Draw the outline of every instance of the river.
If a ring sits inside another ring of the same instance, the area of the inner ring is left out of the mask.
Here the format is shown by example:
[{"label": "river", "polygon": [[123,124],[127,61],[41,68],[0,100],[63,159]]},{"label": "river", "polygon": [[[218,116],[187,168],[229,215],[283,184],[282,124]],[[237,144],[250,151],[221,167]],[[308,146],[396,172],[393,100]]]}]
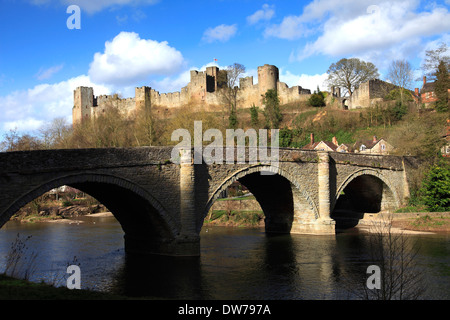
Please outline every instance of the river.
[{"label": "river", "polygon": [[[44,223],[23,224],[10,221],[0,229],[0,272],[4,271],[7,253],[18,235],[26,244],[26,256],[30,258],[34,252],[37,258],[27,267],[32,271],[31,280],[48,282],[60,286],[66,284],[66,269],[69,264],[78,264],[81,271],[81,287],[135,297],[152,297],[166,299],[260,299],[281,300],[304,299],[355,299],[354,295],[344,285],[351,277],[364,276],[369,263],[364,254],[367,243],[367,235],[354,229],[331,236],[287,235],[268,235],[261,229],[254,229],[223,227],[203,227],[201,234],[201,257],[165,257],[161,256],[139,257],[126,255],[123,246],[123,232],[118,222],[112,217],[93,218],[84,216],[83,223]],[[450,299],[450,234],[445,234],[410,235],[421,245],[417,259],[425,277],[427,290],[422,299]]]}]

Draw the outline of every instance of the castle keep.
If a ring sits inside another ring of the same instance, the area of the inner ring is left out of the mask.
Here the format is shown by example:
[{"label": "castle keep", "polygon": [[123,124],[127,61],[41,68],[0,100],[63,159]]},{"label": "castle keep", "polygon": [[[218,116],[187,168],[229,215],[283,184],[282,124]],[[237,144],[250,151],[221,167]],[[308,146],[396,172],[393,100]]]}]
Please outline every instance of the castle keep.
[{"label": "castle keep", "polygon": [[[223,104],[220,89],[226,85],[227,71],[211,65],[203,71],[190,70],[190,82],[178,92],[160,94],[159,92],[147,86],[135,88],[135,97],[122,99],[117,94],[94,96],[93,87],[78,87],[74,92],[73,123],[79,123],[84,119],[93,117],[104,112],[109,108],[115,107],[129,116],[133,111],[143,107],[148,108],[152,106],[162,106],[168,108],[178,108],[190,104],[209,106],[218,106]],[[281,104],[307,99],[311,93],[309,89],[304,89],[300,86],[289,87],[284,83],[279,81],[279,69],[275,66],[266,64],[258,67],[258,83],[254,85],[252,76],[240,78],[237,97],[237,108],[248,108],[253,105],[262,106],[262,100],[268,89],[276,89]]]}]

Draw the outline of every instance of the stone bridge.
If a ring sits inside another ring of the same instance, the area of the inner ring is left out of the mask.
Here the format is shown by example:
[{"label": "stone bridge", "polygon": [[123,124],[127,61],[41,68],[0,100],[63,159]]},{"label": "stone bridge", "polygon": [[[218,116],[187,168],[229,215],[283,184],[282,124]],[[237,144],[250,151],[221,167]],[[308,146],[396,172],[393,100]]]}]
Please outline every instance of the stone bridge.
[{"label": "stone bridge", "polygon": [[64,185],[68,185],[85,192],[102,202],[115,216],[123,228],[126,252],[151,253],[174,255],[200,255],[200,232],[204,219],[215,200],[233,181],[239,181],[251,191],[264,211],[266,232],[325,234],[335,234],[335,221],[333,217],[343,210],[359,212],[378,212],[394,209],[404,204],[408,197],[408,174],[414,167],[414,158],[404,157],[309,151],[280,148],[278,164],[251,163],[196,164],[192,161],[180,165],[170,161],[173,147],[143,147],[139,148],[123,148],[48,150],[0,153],[0,227],[4,225],[21,207],[51,189]]}]

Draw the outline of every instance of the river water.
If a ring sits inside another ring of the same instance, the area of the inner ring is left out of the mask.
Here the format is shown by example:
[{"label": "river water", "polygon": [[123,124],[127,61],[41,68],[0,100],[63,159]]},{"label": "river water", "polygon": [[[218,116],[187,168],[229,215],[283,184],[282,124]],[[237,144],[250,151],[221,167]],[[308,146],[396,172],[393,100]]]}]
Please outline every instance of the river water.
[{"label": "river water", "polygon": [[[27,244],[23,256],[30,257],[35,253],[36,259],[27,258],[24,269],[32,270],[31,281],[44,281],[59,286],[66,285],[66,267],[71,264],[79,265],[81,272],[81,288],[85,288],[121,294],[133,297],[151,297],[167,299],[260,299],[281,300],[304,299],[355,299],[354,295],[347,284],[353,279],[366,276],[366,271],[370,263],[366,257],[367,235],[354,229],[331,236],[287,235],[266,235],[263,229],[255,229],[220,227],[204,227],[201,233],[201,257],[165,257],[161,256],[139,257],[126,255],[123,246],[123,232],[118,222],[112,217],[94,218],[85,216],[82,223],[44,223],[22,224],[11,221],[0,229],[0,272],[4,271],[7,255],[12,244],[18,236]],[[450,299],[450,235],[446,234],[411,235],[420,246],[417,260],[423,271],[427,290],[421,299]]]}]

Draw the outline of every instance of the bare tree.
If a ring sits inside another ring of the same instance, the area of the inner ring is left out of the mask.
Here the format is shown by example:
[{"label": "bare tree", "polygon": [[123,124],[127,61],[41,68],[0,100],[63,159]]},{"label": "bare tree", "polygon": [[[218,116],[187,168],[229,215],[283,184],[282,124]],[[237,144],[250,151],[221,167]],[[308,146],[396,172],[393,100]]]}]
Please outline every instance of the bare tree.
[{"label": "bare tree", "polygon": [[52,120],[49,124],[45,125],[39,129],[41,140],[46,149],[55,148],[65,148],[69,147],[68,144],[69,137],[72,131],[72,125],[68,124],[66,119],[63,117],[59,117]]},{"label": "bare tree", "polygon": [[28,134],[24,134],[20,135],[16,130],[10,130],[10,132],[5,134],[3,141],[0,142],[0,151],[4,152],[13,151],[20,151],[39,150],[44,149],[42,142],[36,137]]},{"label": "bare tree", "polygon": [[226,75],[226,79],[218,79],[220,83],[221,81],[227,84],[220,89],[221,96],[224,104],[229,108],[230,117],[236,117],[236,111],[238,88],[238,83],[239,79],[244,72],[245,74],[245,67],[241,64],[235,63],[227,67],[226,73],[222,73],[222,77]]},{"label": "bare tree", "polygon": [[426,57],[422,65],[422,69],[426,75],[431,81],[436,80],[436,73],[438,69],[439,64],[442,60],[446,64],[447,70],[450,69],[450,57],[449,53],[450,47],[449,49],[446,43],[440,43],[439,47],[435,49],[431,49],[426,51]]},{"label": "bare tree", "polygon": [[370,62],[366,62],[356,58],[352,58],[348,59],[344,58],[335,63],[332,64],[327,71],[328,77],[327,81],[330,86],[342,87],[346,89],[351,97],[356,88],[358,88],[360,84],[372,79],[378,78],[379,74],[377,69],[374,64]]},{"label": "bare tree", "polygon": [[378,270],[379,276],[377,285],[373,287],[369,285],[370,280],[367,276],[356,283],[352,280],[353,287],[346,288],[359,298],[367,300],[415,300],[421,297],[426,290],[422,273],[417,262],[417,255],[419,248],[416,242],[415,242],[401,231],[394,231],[392,227],[392,215],[385,216],[381,215],[379,220],[373,222],[369,229],[368,242],[368,253],[371,265],[374,270]]},{"label": "bare tree", "polygon": [[144,145],[149,146],[154,145],[157,139],[156,135],[155,126],[155,121],[150,108],[143,107],[137,111],[134,121],[134,131],[133,133],[137,146],[142,146]]},{"label": "bare tree", "polygon": [[391,83],[399,87],[400,87],[400,96],[402,105],[404,101],[404,90],[410,87],[413,81],[413,70],[411,65],[408,61],[404,60],[395,60],[391,62],[389,68],[387,78]]}]

